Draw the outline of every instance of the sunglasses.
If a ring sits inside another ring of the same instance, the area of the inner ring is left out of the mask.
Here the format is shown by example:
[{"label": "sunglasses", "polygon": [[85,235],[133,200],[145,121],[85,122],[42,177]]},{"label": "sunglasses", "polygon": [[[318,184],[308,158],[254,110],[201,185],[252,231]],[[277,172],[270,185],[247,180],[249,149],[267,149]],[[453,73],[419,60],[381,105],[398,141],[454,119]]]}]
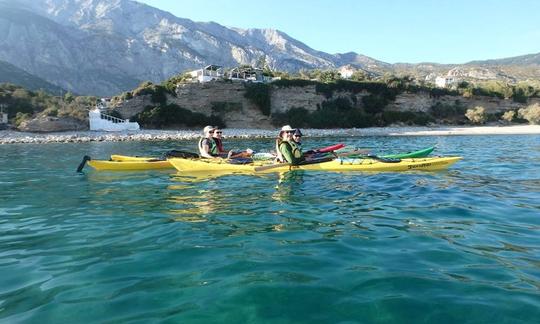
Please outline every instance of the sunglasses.
[{"label": "sunglasses", "polygon": [[216,131],[213,133],[217,134],[221,134],[224,132],[220,131]]},{"label": "sunglasses", "polygon": [[301,137],[301,135],[292,135],[295,137]]}]

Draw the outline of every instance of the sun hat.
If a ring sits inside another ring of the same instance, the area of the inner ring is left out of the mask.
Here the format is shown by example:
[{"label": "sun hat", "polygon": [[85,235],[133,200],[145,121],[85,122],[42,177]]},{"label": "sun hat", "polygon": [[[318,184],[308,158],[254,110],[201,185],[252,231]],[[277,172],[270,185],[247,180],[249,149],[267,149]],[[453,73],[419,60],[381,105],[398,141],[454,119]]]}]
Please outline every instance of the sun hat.
[{"label": "sun hat", "polygon": [[205,128],[204,126],[203,133],[205,134],[215,129],[215,127],[213,126],[206,126]]},{"label": "sun hat", "polygon": [[294,133],[294,135],[300,136],[304,136],[303,135],[300,130],[300,129],[297,128]]},{"label": "sun hat", "polygon": [[290,125],[286,125],[282,127],[280,132],[289,132],[294,131],[294,130]]}]

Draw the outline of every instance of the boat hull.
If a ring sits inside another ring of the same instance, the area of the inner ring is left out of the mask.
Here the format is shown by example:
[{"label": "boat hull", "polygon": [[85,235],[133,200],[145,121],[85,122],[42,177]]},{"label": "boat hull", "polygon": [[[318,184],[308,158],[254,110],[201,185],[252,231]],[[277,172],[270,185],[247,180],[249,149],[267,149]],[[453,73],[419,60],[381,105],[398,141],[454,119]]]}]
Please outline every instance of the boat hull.
[{"label": "boat hull", "polygon": [[307,170],[340,172],[345,171],[383,171],[398,172],[414,170],[425,170],[429,171],[445,169],[460,160],[462,157],[433,157],[429,158],[423,158],[403,159],[398,162],[385,162],[370,158],[364,159],[337,159],[326,162],[295,166],[290,166],[286,165],[267,168],[258,172],[257,169],[262,166],[269,166],[269,164],[258,162],[240,165],[236,164],[230,164],[225,160],[214,160],[173,158],[168,160],[176,169],[182,172],[215,171],[246,172],[255,172],[259,173],[276,172],[282,172],[292,170]]}]

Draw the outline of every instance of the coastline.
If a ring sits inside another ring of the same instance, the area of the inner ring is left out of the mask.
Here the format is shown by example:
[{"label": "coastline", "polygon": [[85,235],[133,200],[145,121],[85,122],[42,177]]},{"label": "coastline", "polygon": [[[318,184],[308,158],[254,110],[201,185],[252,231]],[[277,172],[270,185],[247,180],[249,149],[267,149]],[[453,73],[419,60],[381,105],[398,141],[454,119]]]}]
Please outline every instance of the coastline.
[{"label": "coastline", "polygon": [[[35,144],[48,143],[73,143],[115,141],[156,141],[179,140],[190,140],[198,138],[202,135],[199,130],[150,130],[115,132],[80,131],[68,132],[46,133],[34,133],[3,130],[0,134],[0,144],[14,144],[31,143]],[[467,127],[459,126],[413,127],[385,127],[338,129],[301,129],[306,137],[336,137],[359,136],[436,136],[459,135],[505,135],[540,134],[540,125],[518,125],[514,126],[473,126]],[[224,129],[224,138],[274,138],[279,130],[243,129]]]}]

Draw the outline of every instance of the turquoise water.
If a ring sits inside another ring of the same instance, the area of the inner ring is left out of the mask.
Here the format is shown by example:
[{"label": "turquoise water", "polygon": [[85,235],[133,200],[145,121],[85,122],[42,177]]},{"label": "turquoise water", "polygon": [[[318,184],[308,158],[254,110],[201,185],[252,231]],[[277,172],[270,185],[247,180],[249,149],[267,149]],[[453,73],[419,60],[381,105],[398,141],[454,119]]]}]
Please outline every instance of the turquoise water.
[{"label": "turquoise water", "polygon": [[[0,323],[107,323],[111,322],[228,323],[404,323],[430,322],[445,323],[538,323],[540,311],[540,136],[456,136],[452,137],[370,137],[323,140],[306,138],[305,146],[319,147],[339,142],[390,153],[437,145],[436,154],[464,156],[463,160],[446,171],[402,173],[344,173],[298,172],[257,176],[235,175],[203,179],[177,175],[173,172],[96,172],[87,166],[83,174],[74,172],[83,155],[104,158],[111,154],[158,154],[172,148],[193,149],[194,142],[150,142],[20,145],[0,145]],[[270,140],[251,141],[227,141],[229,147],[271,148]]]}]

